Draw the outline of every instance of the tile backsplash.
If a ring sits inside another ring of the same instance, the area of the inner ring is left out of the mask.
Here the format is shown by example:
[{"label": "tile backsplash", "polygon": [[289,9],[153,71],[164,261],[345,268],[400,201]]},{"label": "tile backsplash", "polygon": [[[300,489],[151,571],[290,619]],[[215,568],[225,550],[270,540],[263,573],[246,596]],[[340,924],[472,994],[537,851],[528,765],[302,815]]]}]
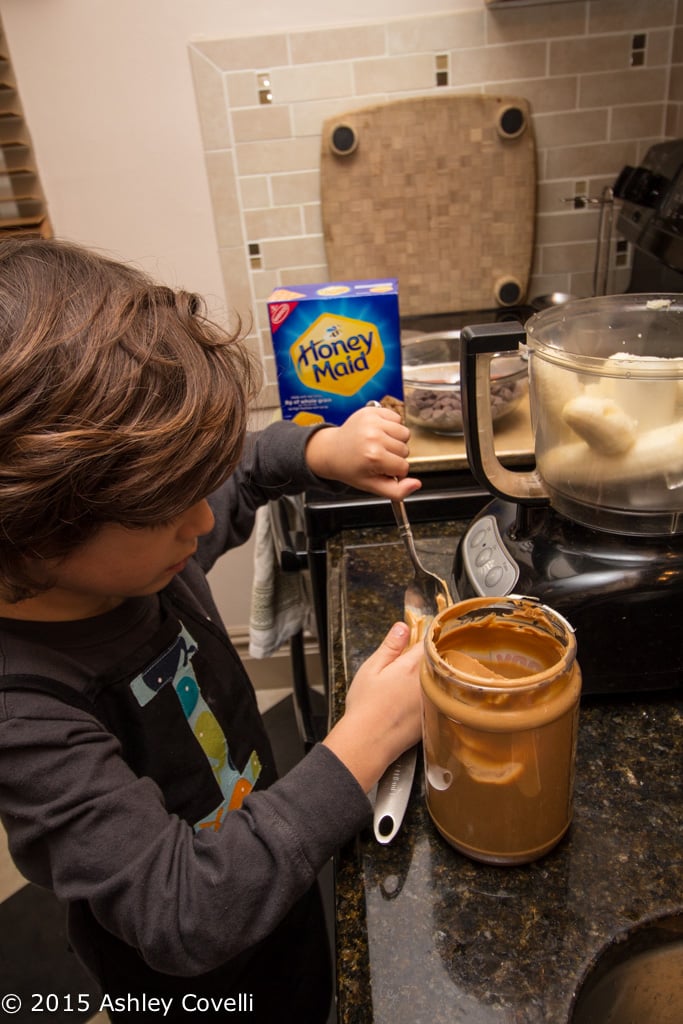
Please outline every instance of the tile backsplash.
[{"label": "tile backsplash", "polygon": [[[683,0],[569,0],[548,5],[474,9],[338,28],[191,42],[189,48],[227,301],[245,319],[252,317],[250,340],[264,363],[267,383],[262,404],[277,406],[274,362],[267,319],[266,299],[275,286],[328,280],[320,204],[320,145],[322,124],[328,117],[364,106],[436,92],[501,94],[525,97],[530,102],[537,149],[537,203],[534,256],[529,296],[557,291],[591,295],[600,212],[597,200],[625,165],[637,163],[653,143],[680,135],[683,127]],[[628,249],[614,239],[607,290],[620,292],[628,282]]]}]

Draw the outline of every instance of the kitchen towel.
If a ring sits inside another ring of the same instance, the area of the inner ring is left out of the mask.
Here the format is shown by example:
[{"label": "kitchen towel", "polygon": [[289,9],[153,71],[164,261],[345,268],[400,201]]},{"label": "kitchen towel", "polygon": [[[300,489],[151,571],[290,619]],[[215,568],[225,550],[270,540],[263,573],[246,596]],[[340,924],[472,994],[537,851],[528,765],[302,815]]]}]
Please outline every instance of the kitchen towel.
[{"label": "kitchen towel", "polygon": [[[280,566],[279,554],[271,521],[272,510],[269,504],[257,510],[255,528],[254,573],[251,600],[249,628],[249,653],[251,657],[262,659],[270,656],[300,630],[315,633],[314,618],[306,571],[284,572]],[[290,522],[303,524],[303,505],[301,497],[283,497],[278,500],[287,503]]]}]

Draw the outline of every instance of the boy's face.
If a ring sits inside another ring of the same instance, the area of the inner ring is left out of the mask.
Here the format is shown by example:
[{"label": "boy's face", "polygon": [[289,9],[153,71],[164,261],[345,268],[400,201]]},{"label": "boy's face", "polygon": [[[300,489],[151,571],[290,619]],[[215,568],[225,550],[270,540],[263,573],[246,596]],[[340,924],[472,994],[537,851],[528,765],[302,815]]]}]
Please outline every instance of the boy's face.
[{"label": "boy's face", "polygon": [[127,598],[156,593],[169,583],[173,576],[181,571],[196,549],[198,537],[210,532],[214,524],[213,514],[206,500],[202,500],[168,523],[156,527],[131,529],[118,524],[104,524],[90,540],[63,560],[50,564],[50,577],[55,585],[33,601],[43,599],[56,611],[61,610],[60,618],[80,618],[99,614],[116,606]]}]

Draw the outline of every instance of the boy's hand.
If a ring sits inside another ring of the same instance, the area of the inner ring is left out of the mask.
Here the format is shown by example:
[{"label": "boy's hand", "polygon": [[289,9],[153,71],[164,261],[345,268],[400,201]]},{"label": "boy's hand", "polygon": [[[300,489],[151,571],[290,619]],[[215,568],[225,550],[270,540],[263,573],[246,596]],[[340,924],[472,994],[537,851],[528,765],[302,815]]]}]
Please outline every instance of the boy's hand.
[{"label": "boy's hand", "polygon": [[377,650],[366,660],[357,673],[347,693],[345,713],[323,741],[346,766],[366,792],[377,782],[387,767],[407,749],[415,744],[421,737],[421,704],[419,670],[423,652],[422,642],[409,645],[410,631],[406,623],[396,623]]},{"label": "boy's hand", "polygon": [[399,415],[394,410],[366,406],[352,414],[341,426],[319,430],[312,435],[306,447],[306,458],[309,468],[320,477],[341,482],[358,489],[396,500],[403,499],[421,487],[419,479],[409,477],[408,449],[409,431],[401,422]]}]

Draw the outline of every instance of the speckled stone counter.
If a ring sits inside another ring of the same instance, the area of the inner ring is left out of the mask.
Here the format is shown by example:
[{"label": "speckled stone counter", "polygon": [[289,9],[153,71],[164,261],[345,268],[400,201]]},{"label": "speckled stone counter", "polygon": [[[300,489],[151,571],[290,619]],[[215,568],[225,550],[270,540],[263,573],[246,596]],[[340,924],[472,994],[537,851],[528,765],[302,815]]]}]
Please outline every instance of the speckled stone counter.
[{"label": "speckled stone counter", "polygon": [[[581,702],[574,817],[569,833],[555,850],[534,864],[513,868],[490,867],[470,861],[450,847],[434,829],[425,807],[422,773],[419,767],[404,825],[391,846],[379,846],[368,831],[341,853],[337,868],[337,944],[339,1024],[560,1024],[568,1020],[573,995],[586,970],[616,935],[646,919],[683,910],[683,698],[640,702]],[[393,529],[346,531],[329,544],[330,659],[332,716],[340,715],[347,682],[396,618],[401,618],[403,590],[411,571],[402,545]],[[428,567],[448,576],[461,528],[457,523],[416,528],[419,549]]]}]

